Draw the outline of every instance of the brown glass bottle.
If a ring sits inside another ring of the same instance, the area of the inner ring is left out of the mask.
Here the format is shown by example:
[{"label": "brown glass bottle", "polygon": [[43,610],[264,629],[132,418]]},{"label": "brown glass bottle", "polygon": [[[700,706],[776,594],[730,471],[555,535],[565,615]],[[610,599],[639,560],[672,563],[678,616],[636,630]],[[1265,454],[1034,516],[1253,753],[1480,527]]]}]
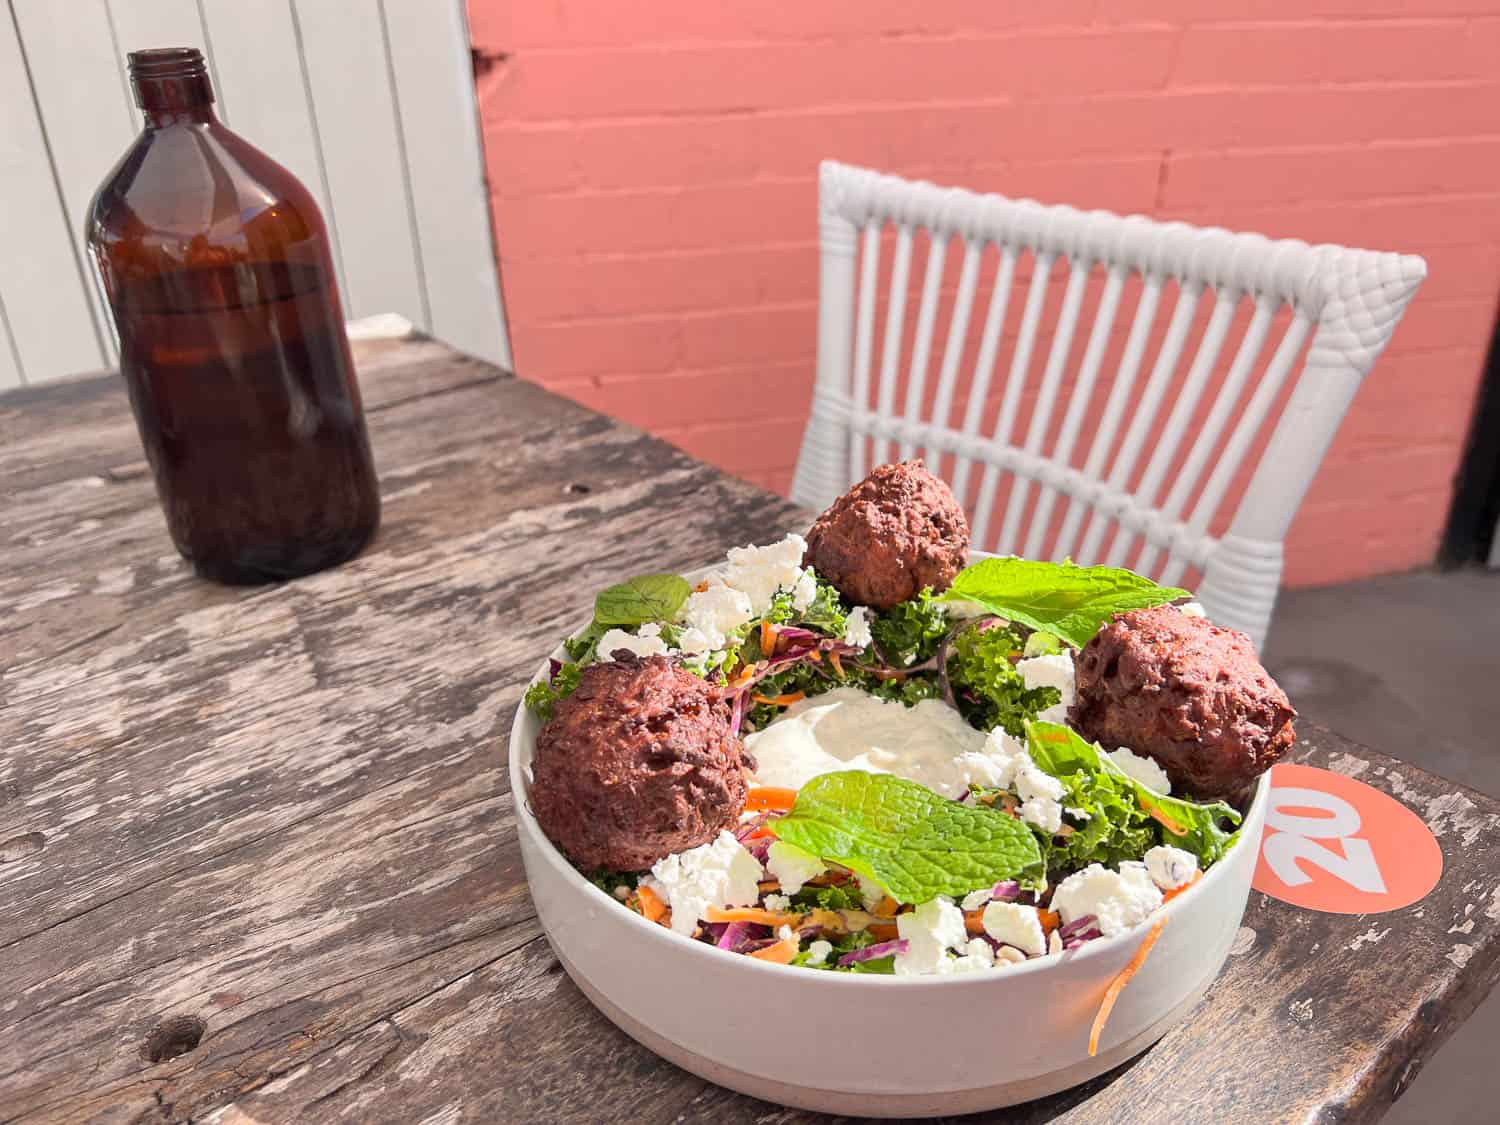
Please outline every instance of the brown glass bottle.
[{"label": "brown glass bottle", "polygon": [[170,48],[129,54],[131,81],[146,127],[95,195],[85,232],[118,332],[121,370],[171,534],[179,551],[206,577],[229,584],[283,580],[337,564],[360,552],[379,526],[378,492],[323,219],[312,197],[294,176],[217,121],[208,73],[197,50]]}]

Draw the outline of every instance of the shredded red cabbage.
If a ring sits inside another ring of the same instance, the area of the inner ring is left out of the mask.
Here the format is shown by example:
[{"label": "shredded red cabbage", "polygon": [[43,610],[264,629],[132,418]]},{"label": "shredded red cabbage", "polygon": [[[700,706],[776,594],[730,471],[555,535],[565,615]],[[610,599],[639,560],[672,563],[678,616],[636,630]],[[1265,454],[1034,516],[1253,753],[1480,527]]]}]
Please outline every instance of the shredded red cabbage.
[{"label": "shredded red cabbage", "polygon": [[734,951],[740,951],[745,944],[753,939],[754,935],[750,924],[745,922],[734,922],[726,925],[724,930],[716,943],[719,948]]},{"label": "shredded red cabbage", "polygon": [[865,961],[907,952],[909,945],[908,939],[899,938],[858,949],[844,955],[837,962],[838,966],[843,967]]},{"label": "shredded red cabbage", "polygon": [[1015,880],[1002,880],[994,885],[991,891],[992,900],[1013,901],[1020,895],[1020,884]]},{"label": "shredded red cabbage", "polygon": [[1061,940],[1066,941],[1078,935],[1091,928],[1098,929],[1098,918],[1090,913],[1079,917],[1068,923],[1061,925],[1057,931]]}]

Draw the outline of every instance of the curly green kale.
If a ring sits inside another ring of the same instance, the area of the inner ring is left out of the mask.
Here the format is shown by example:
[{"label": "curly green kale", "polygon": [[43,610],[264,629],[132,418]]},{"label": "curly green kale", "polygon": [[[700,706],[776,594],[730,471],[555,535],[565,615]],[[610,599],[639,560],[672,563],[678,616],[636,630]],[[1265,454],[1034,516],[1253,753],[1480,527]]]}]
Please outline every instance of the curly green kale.
[{"label": "curly green kale", "polygon": [[951,625],[945,609],[934,601],[931,588],[924,588],[917,597],[875,614],[870,621],[870,631],[880,653],[893,664],[907,667],[927,661],[933,657]]},{"label": "curly green kale", "polygon": [[793,591],[783,590],[775,594],[763,618],[773,624],[789,624],[817,630],[835,638],[842,638],[847,623],[848,611],[844,608],[837,590],[821,578],[817,578],[816,593],[810,604],[802,610],[795,609]]},{"label": "curly green kale", "polygon": [[529,686],[523,698],[524,705],[533,712],[542,723],[548,722],[553,716],[557,702],[569,695],[576,689],[583,665],[576,663],[563,663],[550,681],[540,681]]},{"label": "curly green kale", "polygon": [[1015,663],[1026,650],[1027,642],[1016,628],[976,623],[955,631],[946,660],[946,670],[959,710],[970,724],[981,730],[990,730],[999,725],[1014,737],[1024,737],[1024,722],[1061,700],[1060,690],[1052,687],[1028,688]]}]

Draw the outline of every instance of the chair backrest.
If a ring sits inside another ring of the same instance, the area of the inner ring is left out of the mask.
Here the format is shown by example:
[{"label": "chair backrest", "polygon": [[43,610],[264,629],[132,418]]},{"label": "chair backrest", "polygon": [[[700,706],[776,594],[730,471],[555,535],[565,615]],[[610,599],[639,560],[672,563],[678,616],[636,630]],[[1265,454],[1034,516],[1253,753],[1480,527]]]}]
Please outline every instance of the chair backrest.
[{"label": "chair backrest", "polygon": [[[1169,584],[1201,575],[1197,593],[1212,619],[1264,640],[1282,569],[1282,545],[1289,525],[1360,382],[1385,346],[1426,272],[1422,258],[1295,242],[971,193],[825,161],[820,170],[820,286],[816,387],[791,493],[796,503],[822,508],[876,464],[920,454],[951,483],[970,516],[975,549],[1131,567]],[[927,231],[925,270],[913,335],[904,338],[907,293],[917,232]],[[895,232],[877,367],[876,332],[881,250],[887,226]],[[969,336],[987,248],[997,258],[977,344]],[[1111,339],[1127,289],[1137,293],[1124,346]],[[940,306],[949,323],[934,383],[928,381]],[[946,254],[955,238],[963,251],[955,289],[944,287]],[[1074,338],[1086,306],[1094,310],[1080,358],[1073,360]],[[1061,299],[1050,299],[1051,278],[1060,261],[1066,267]],[[1007,350],[1008,372],[991,397],[996,368]],[[1038,344],[1051,334],[1044,361],[1033,363]]]}]

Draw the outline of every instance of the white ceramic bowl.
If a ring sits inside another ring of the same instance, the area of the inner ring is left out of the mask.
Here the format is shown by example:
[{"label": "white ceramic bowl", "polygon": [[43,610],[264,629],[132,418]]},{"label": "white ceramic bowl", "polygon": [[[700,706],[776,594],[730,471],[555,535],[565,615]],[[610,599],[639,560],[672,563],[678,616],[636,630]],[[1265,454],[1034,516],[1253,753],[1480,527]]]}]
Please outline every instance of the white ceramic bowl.
[{"label": "white ceramic bowl", "polygon": [[[1147,960],[1118,998],[1094,1058],[1086,1053],[1090,1028],[1107,986],[1128,962],[1147,930],[1092,941],[1072,952],[990,973],[918,978],[819,972],[758,961],[676,935],[628,910],[583,878],[541,832],[527,801],[538,721],[521,705],[510,733],[509,767],[523,860],[536,910],[554,951],[574,982],[607,1017],[644,1046],[705,1079],[772,1102],[831,1113],[880,1117],[948,1115],[991,1109],[1055,1093],[1117,1066],[1153,1044],[1194,1006],[1221,969],[1243,916],[1258,851],[1269,787],[1262,777],[1235,846],[1195,886],[1163,907],[1168,922]],[[545,661],[532,682],[548,675]]]}]

